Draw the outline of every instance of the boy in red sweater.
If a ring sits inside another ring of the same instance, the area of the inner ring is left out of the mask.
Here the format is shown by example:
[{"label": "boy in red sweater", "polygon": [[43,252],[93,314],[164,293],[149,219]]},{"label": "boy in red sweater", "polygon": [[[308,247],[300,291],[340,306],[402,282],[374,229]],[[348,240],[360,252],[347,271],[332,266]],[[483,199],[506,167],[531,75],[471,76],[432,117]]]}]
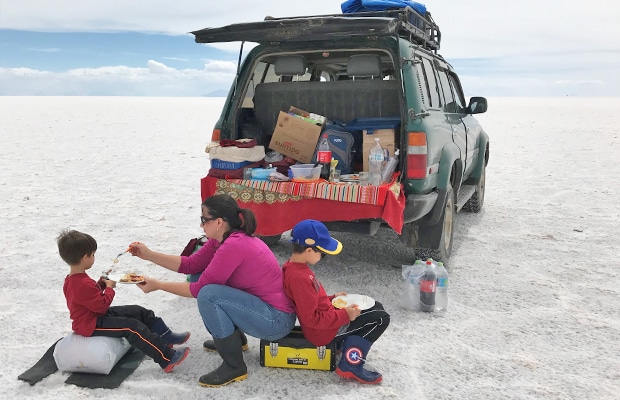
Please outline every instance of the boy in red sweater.
[{"label": "boy in red sweater", "polygon": [[363,368],[368,351],[389,325],[390,317],[379,302],[369,309],[360,310],[356,304],[339,309],[332,306],[332,299],[337,296],[347,294],[343,292],[328,296],[310,268],[322,259],[325,254],[336,255],[342,250],[342,244],[331,236],[323,223],[315,220],[305,220],[294,226],[291,234],[293,246],[292,255],[283,266],[284,285],[286,293],[293,302],[305,338],[316,346],[326,345],[332,342],[342,344],[342,356],[335,373],[346,379],[354,379],[362,383],[373,384],[381,382],[382,378],[381,374]]},{"label": "boy in red sweater", "polygon": [[110,306],[115,295],[116,282],[102,278],[97,282],[90,278],[85,272],[94,265],[97,244],[93,236],[73,230],[63,230],[57,239],[60,257],[70,266],[70,274],[66,277],[63,289],[72,321],[72,328],[74,332],[83,336],[103,336],[120,338],[125,337],[129,343],[157,362],[166,373],[170,372],[186,358],[189,352],[187,347],[174,350],[172,345],[185,343],[190,337],[190,332],[178,333],[172,332],[161,319],[155,316],[154,312],[138,305]]}]

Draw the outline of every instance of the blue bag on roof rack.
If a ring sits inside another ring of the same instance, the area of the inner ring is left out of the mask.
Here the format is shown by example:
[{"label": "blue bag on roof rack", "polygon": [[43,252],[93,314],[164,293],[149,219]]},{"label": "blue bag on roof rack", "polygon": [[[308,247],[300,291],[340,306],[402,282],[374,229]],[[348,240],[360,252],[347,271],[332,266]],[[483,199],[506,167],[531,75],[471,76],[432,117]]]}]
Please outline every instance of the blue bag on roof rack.
[{"label": "blue bag on roof rack", "polygon": [[342,3],[341,6],[342,13],[350,13],[372,11],[376,11],[396,9],[410,7],[419,13],[423,16],[426,14],[426,6],[423,4],[411,1],[403,0],[347,0]]},{"label": "blue bag on roof rack", "polygon": [[341,4],[342,16],[361,17],[385,17],[394,18],[399,21],[399,36],[408,37],[413,41],[427,49],[436,51],[440,48],[441,34],[439,28],[432,18],[425,5],[407,0],[347,0]]}]

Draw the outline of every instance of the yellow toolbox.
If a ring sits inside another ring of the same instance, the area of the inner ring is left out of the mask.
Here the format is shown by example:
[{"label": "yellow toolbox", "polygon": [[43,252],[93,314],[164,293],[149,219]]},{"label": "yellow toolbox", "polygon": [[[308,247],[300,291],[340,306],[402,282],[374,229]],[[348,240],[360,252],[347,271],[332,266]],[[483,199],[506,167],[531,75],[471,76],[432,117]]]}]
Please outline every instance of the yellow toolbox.
[{"label": "yellow toolbox", "polygon": [[317,347],[305,339],[299,327],[295,327],[290,334],[276,341],[260,340],[260,366],[270,367],[322,370],[331,371],[335,370],[335,344],[330,343],[329,345]]}]

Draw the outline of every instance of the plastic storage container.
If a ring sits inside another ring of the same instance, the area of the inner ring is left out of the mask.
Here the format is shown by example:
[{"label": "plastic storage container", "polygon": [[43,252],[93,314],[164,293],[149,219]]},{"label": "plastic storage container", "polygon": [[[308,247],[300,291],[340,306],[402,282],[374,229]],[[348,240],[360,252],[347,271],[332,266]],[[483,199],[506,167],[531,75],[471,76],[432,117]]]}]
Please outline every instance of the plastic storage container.
[{"label": "plastic storage container", "polygon": [[220,160],[221,159],[211,159],[210,162],[212,168],[224,170],[235,170],[243,167],[253,163],[250,161],[232,162]]},{"label": "plastic storage container", "polygon": [[269,175],[272,173],[278,172],[276,168],[253,168],[252,171],[252,179],[255,180],[269,180]]},{"label": "plastic storage container", "polygon": [[289,166],[292,172],[292,176],[294,179],[307,180],[318,180],[321,173],[322,165],[314,166],[314,164],[298,164]]},{"label": "plastic storage container", "polygon": [[353,120],[349,122],[345,125],[346,129],[350,131],[355,130],[363,131],[363,130],[367,131],[367,134],[371,134],[377,129],[394,129],[399,126],[401,121],[399,117],[378,117],[374,118],[360,118]]}]

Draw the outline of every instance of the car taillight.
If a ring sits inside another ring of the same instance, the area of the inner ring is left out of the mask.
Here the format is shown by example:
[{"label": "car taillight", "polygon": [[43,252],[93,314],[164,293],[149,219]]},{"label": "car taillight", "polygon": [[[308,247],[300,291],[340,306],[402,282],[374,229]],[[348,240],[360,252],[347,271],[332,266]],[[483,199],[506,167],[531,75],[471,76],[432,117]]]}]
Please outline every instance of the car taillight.
[{"label": "car taillight", "polygon": [[213,142],[218,142],[220,141],[221,131],[220,129],[213,129],[211,140]]},{"label": "car taillight", "polygon": [[406,177],[409,179],[423,179],[427,177],[427,144],[425,132],[409,132],[408,135],[407,162],[407,173]]}]

